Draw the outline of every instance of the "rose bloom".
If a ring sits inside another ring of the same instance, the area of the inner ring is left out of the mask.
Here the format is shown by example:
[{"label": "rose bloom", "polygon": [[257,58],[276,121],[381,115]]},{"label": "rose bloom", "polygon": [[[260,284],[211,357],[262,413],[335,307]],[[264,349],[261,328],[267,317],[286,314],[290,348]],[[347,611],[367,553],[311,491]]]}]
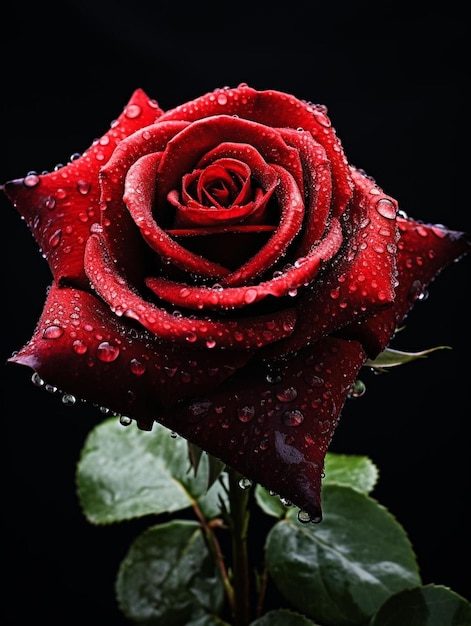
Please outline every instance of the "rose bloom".
[{"label": "rose bloom", "polygon": [[136,421],[138,427],[149,431],[156,420],[247,477],[295,504],[315,521],[321,520],[321,483],[324,459],[342,408],[362,365],[385,349],[412,306],[443,267],[470,251],[470,240],[462,233],[411,219],[399,212],[397,201],[383,191],[373,179],[349,163],[324,107],[275,90],[258,91],[244,84],[232,89],[219,89],[165,112],[139,88],[109,130],[79,157],[54,171],[7,182],[3,190],[25,219],[51,269],[53,279],[33,338],[9,361],[30,367],[48,384]]}]

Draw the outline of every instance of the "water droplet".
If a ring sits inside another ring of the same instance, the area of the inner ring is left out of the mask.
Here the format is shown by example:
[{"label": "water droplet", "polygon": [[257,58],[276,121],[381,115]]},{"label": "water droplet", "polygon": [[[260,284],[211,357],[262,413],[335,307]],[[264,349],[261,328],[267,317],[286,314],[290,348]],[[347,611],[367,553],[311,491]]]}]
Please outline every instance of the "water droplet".
[{"label": "water droplet", "polygon": [[62,403],[67,406],[71,406],[75,404],[76,402],[76,397],[71,394],[64,394],[62,397]]},{"label": "water droplet", "polygon": [[119,418],[119,423],[123,426],[127,427],[127,426],[131,425],[132,421],[132,418],[128,416],[124,415],[120,415]]},{"label": "water droplet", "polygon": [[23,180],[24,185],[28,187],[34,187],[38,185],[40,181],[40,180],[39,176],[35,173],[29,173]]},{"label": "water droplet", "polygon": [[387,219],[394,220],[396,217],[396,208],[393,202],[387,198],[381,198],[376,204],[376,209],[381,216]]},{"label": "water droplet", "polygon": [[82,355],[86,353],[88,349],[87,345],[81,340],[75,340],[72,345],[73,349],[77,354]]},{"label": "water droplet", "polygon": [[255,414],[255,408],[253,405],[249,406],[247,405],[242,407],[238,407],[237,413],[238,417],[238,418],[241,422],[246,423],[252,420]]},{"label": "water droplet", "polygon": [[137,359],[133,358],[130,362],[130,368],[131,372],[137,376],[140,376],[144,374],[146,370],[146,365]]},{"label": "water droplet", "polygon": [[197,422],[207,416],[212,405],[211,401],[207,399],[200,399],[192,402],[187,408],[187,412],[188,420],[193,423]]},{"label": "water droplet", "polygon": [[64,333],[64,329],[58,325],[54,324],[49,326],[44,330],[42,335],[43,339],[57,339],[61,337]]},{"label": "water droplet", "polygon": [[298,394],[296,388],[292,387],[287,387],[281,390],[276,393],[276,397],[282,402],[290,402],[294,400],[297,396]]},{"label": "water droplet", "polygon": [[63,230],[59,229],[53,233],[49,239],[49,243],[52,248],[56,248],[60,243],[62,235],[62,231]]},{"label": "water droplet", "polygon": [[223,105],[225,105],[227,102],[227,98],[226,94],[222,93],[219,93],[217,96],[217,100],[218,104]]},{"label": "water droplet", "polygon": [[246,490],[252,487],[252,481],[248,478],[244,478],[244,477],[240,479],[238,484],[241,489]]},{"label": "water droplet", "polygon": [[304,420],[304,415],[301,411],[297,409],[292,409],[294,410],[289,410],[284,412],[281,417],[283,423],[287,426],[291,426],[295,427],[301,425]]},{"label": "water droplet", "polygon": [[247,289],[244,295],[244,300],[246,304],[249,304],[255,301],[257,297],[257,290],[254,288],[251,288]]},{"label": "water droplet", "polygon": [[139,105],[135,104],[131,104],[127,106],[125,110],[125,114],[127,118],[132,119],[139,117],[140,114],[141,116],[141,108]]},{"label": "water droplet", "polygon": [[310,523],[311,521],[311,517],[309,513],[307,511],[299,510],[297,514],[297,518],[299,522],[304,523]]},{"label": "water droplet", "polygon": [[120,351],[118,347],[106,341],[100,343],[97,349],[97,356],[100,361],[108,363],[115,361],[118,357]]},{"label": "water droplet", "polygon": [[365,394],[366,390],[366,386],[364,382],[360,380],[356,380],[353,385],[348,397],[354,398],[358,398],[363,396]]},{"label": "water droplet", "polygon": [[43,386],[45,383],[43,379],[41,378],[37,372],[34,372],[31,378],[32,383],[37,386]]}]

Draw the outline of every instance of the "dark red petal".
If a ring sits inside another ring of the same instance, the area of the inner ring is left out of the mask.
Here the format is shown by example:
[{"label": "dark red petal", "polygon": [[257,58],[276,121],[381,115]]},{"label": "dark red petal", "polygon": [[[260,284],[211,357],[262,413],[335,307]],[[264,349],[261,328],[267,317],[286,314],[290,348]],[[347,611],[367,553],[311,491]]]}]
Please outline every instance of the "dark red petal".
[{"label": "dark red petal", "polygon": [[321,242],[318,246],[313,247],[309,255],[297,261],[292,267],[270,280],[259,283],[237,287],[212,288],[201,286],[191,286],[161,278],[153,277],[146,279],[146,284],[157,296],[173,305],[197,310],[214,309],[228,310],[242,307],[258,302],[269,295],[277,297],[281,297],[292,294],[299,288],[312,281],[319,270],[323,261],[327,261],[334,257],[342,242],[342,233],[337,220],[333,220],[329,234]]},{"label": "dark red petal", "polygon": [[222,320],[192,317],[173,314],[143,299],[127,282],[124,276],[120,274],[108,253],[104,240],[99,235],[93,235],[88,239],[85,256],[89,279],[97,293],[107,302],[115,315],[124,316],[135,320],[159,338],[182,345],[190,344],[196,347],[223,348],[231,348],[235,350],[252,350],[263,346],[287,336],[293,332],[296,318],[295,309],[286,309],[271,314],[235,319],[226,318]]},{"label": "dark red petal", "polygon": [[317,281],[313,282],[310,289],[301,291],[297,303],[299,314],[295,332],[286,340],[264,350],[267,357],[278,358],[343,327],[354,324],[383,308],[391,306],[395,298],[395,286],[397,282],[396,258],[398,233],[395,219],[397,207],[396,201],[385,193],[372,181],[361,173],[351,170],[356,188],[348,210],[344,245],[332,266],[327,266]]},{"label": "dark red petal", "polygon": [[209,453],[237,470],[244,476],[285,498],[318,520],[321,515],[321,482],[325,455],[348,393],[366,356],[359,343],[326,338],[322,342],[300,352],[297,356],[283,364],[279,371],[267,370],[261,363],[246,366],[210,394],[202,394],[197,398],[165,412],[159,420],[165,425]]},{"label": "dark red petal", "polygon": [[385,348],[416,302],[422,298],[428,287],[448,264],[470,253],[471,249],[471,238],[469,234],[459,231],[450,230],[442,225],[434,224],[426,224],[398,216],[397,221],[400,233],[400,239],[398,245],[398,276],[399,284],[396,290],[396,298],[393,307],[380,312],[358,325],[353,325],[346,329],[346,335],[357,339],[362,342],[370,358],[374,358]]},{"label": "dark red petal", "polygon": [[150,429],[165,407],[172,406],[186,398],[191,398],[200,393],[209,393],[249,359],[250,353],[200,350],[160,341],[142,329],[138,332],[131,322],[111,315],[108,308],[97,298],[87,292],[51,285],[40,321],[30,342],[8,360],[32,368],[46,382],[83,399],[136,419],[140,429]]},{"label": "dark red petal", "polygon": [[188,272],[209,278],[219,278],[229,273],[228,269],[191,252],[179,244],[162,229],[155,221],[153,215],[153,199],[155,191],[155,175],[160,159],[160,153],[152,153],[139,158],[130,168],[127,175],[123,194],[123,198],[134,221],[140,230],[142,237],[153,250],[159,254],[166,263],[170,263]]},{"label": "dark red petal", "polygon": [[82,156],[56,171],[41,175],[31,175],[5,184],[4,191],[25,219],[49,265],[55,279],[59,283],[66,281],[70,284],[83,285],[87,283],[83,265],[84,246],[89,234],[90,225],[99,220],[99,193],[98,174],[102,166],[107,162],[118,143],[137,129],[152,122],[160,116],[162,112],[155,101],[149,99],[141,89],[134,92],[123,112],[104,136],[94,142],[90,148],[84,152]]},{"label": "dark red petal", "polygon": [[311,133],[314,137],[325,149],[333,170],[334,192],[334,203],[340,215],[350,199],[353,185],[351,181],[349,167],[342,146],[326,113],[325,107],[310,104],[291,95],[273,90],[259,91],[242,84],[236,89],[219,89],[204,95],[191,102],[177,107],[165,113],[162,119],[187,120],[193,121],[207,116],[234,115],[273,127],[282,128],[301,128]]}]

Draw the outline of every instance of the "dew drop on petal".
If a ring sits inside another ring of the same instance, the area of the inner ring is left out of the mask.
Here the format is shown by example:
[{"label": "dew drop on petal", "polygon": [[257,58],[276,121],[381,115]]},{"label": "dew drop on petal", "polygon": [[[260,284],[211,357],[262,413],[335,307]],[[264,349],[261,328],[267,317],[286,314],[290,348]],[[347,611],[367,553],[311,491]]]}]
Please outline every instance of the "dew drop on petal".
[{"label": "dew drop on petal", "polygon": [[276,393],[276,397],[282,402],[290,402],[294,400],[297,396],[298,394],[296,388],[295,388],[291,386],[285,388],[281,390]]},{"label": "dew drop on petal", "polygon": [[82,355],[86,353],[88,349],[87,345],[81,340],[75,340],[72,345],[73,349],[77,354]]},{"label": "dew drop on petal", "polygon": [[284,412],[281,417],[283,422],[286,426],[297,426],[301,425],[304,420],[304,415],[301,411],[297,409],[292,409],[294,410],[289,410]]},{"label": "dew drop on petal", "polygon": [[140,106],[136,104],[131,104],[127,106],[125,110],[125,114],[127,118],[132,119],[139,117],[140,116],[142,111]]},{"label": "dew drop on petal", "polygon": [[45,328],[42,335],[43,339],[57,339],[61,337],[64,333],[64,329],[63,328],[59,326],[54,324],[49,326]]},{"label": "dew drop on petal", "polygon": [[246,406],[238,407],[237,414],[238,418],[241,422],[246,423],[252,420],[255,414],[255,407],[252,405],[244,405]]},{"label": "dew drop on petal", "polygon": [[133,358],[130,362],[130,368],[131,372],[137,376],[141,376],[145,373],[146,369],[146,365],[137,359]]},{"label": "dew drop on petal", "polygon": [[53,233],[49,239],[49,243],[52,248],[56,248],[60,243],[62,236],[62,231],[63,230],[59,229]]},{"label": "dew drop on petal", "polygon": [[40,181],[40,179],[38,175],[34,173],[30,173],[24,178],[23,182],[25,186],[30,187],[34,187],[38,185]]},{"label": "dew drop on petal", "polygon": [[376,209],[381,216],[387,219],[394,220],[396,217],[396,208],[393,202],[386,198],[381,198],[376,204]]},{"label": "dew drop on petal", "polygon": [[120,351],[118,347],[106,341],[104,341],[98,345],[97,350],[97,356],[100,361],[108,363],[115,361],[118,357]]}]

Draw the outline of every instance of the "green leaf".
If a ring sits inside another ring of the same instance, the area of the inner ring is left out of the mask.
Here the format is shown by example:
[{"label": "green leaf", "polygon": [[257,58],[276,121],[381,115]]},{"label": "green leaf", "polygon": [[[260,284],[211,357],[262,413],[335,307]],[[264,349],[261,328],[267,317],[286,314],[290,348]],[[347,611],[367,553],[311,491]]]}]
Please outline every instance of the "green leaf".
[{"label": "green leaf", "polygon": [[250,626],[319,626],[302,614],[296,613],[287,609],[271,610],[260,618],[251,623]]},{"label": "green leaf", "polygon": [[269,574],[280,591],[295,608],[326,626],[339,626],[361,623],[370,618],[389,597],[401,590],[421,585],[416,558],[408,538],[402,527],[388,511],[369,496],[349,487],[327,483],[323,489],[323,521],[318,524],[301,524],[297,519],[297,511],[290,510],[285,520],[277,522],[268,534],[265,548]]},{"label": "green leaf", "polygon": [[224,602],[224,589],[220,574],[212,556],[207,547],[199,524],[191,521],[177,520],[168,523],[154,526],[148,529],[134,541],[119,568],[116,583],[116,590],[119,606],[126,617],[142,625],[149,626],[183,626],[209,626],[223,623],[215,619]]},{"label": "green leaf", "polygon": [[436,350],[445,349],[451,349],[451,346],[437,346],[432,348],[417,352],[408,352],[387,348],[380,353],[374,360],[369,359],[365,361],[364,365],[379,370],[381,370],[400,365],[425,357]]},{"label": "green leaf", "polygon": [[256,501],[259,507],[268,515],[278,518],[283,518],[285,515],[288,509],[281,501],[277,495],[273,495],[266,489],[257,483],[254,493]]},{"label": "green leaf", "polygon": [[324,468],[325,476],[323,480],[323,485],[327,485],[333,483],[349,486],[367,494],[373,490],[378,478],[378,468],[367,456],[349,455],[328,452],[326,456]]},{"label": "green leaf", "polygon": [[423,626],[471,626],[471,605],[466,599],[444,586],[427,585],[418,588],[402,591],[389,598],[378,611],[371,621],[370,626]]},{"label": "green leaf", "polygon": [[[78,496],[85,515],[90,522],[96,524],[112,523],[146,515],[178,511],[191,506],[193,502],[206,495],[208,482],[208,455],[202,457],[197,475],[192,471],[189,459],[186,439],[171,437],[171,431],[157,424],[151,432],[142,430],[132,426],[123,427],[115,417],[102,422],[89,433],[81,453],[76,475]],[[216,491],[203,505],[208,516],[215,516],[219,513],[215,506],[220,493],[222,498],[227,497],[218,481],[212,488]]]}]

